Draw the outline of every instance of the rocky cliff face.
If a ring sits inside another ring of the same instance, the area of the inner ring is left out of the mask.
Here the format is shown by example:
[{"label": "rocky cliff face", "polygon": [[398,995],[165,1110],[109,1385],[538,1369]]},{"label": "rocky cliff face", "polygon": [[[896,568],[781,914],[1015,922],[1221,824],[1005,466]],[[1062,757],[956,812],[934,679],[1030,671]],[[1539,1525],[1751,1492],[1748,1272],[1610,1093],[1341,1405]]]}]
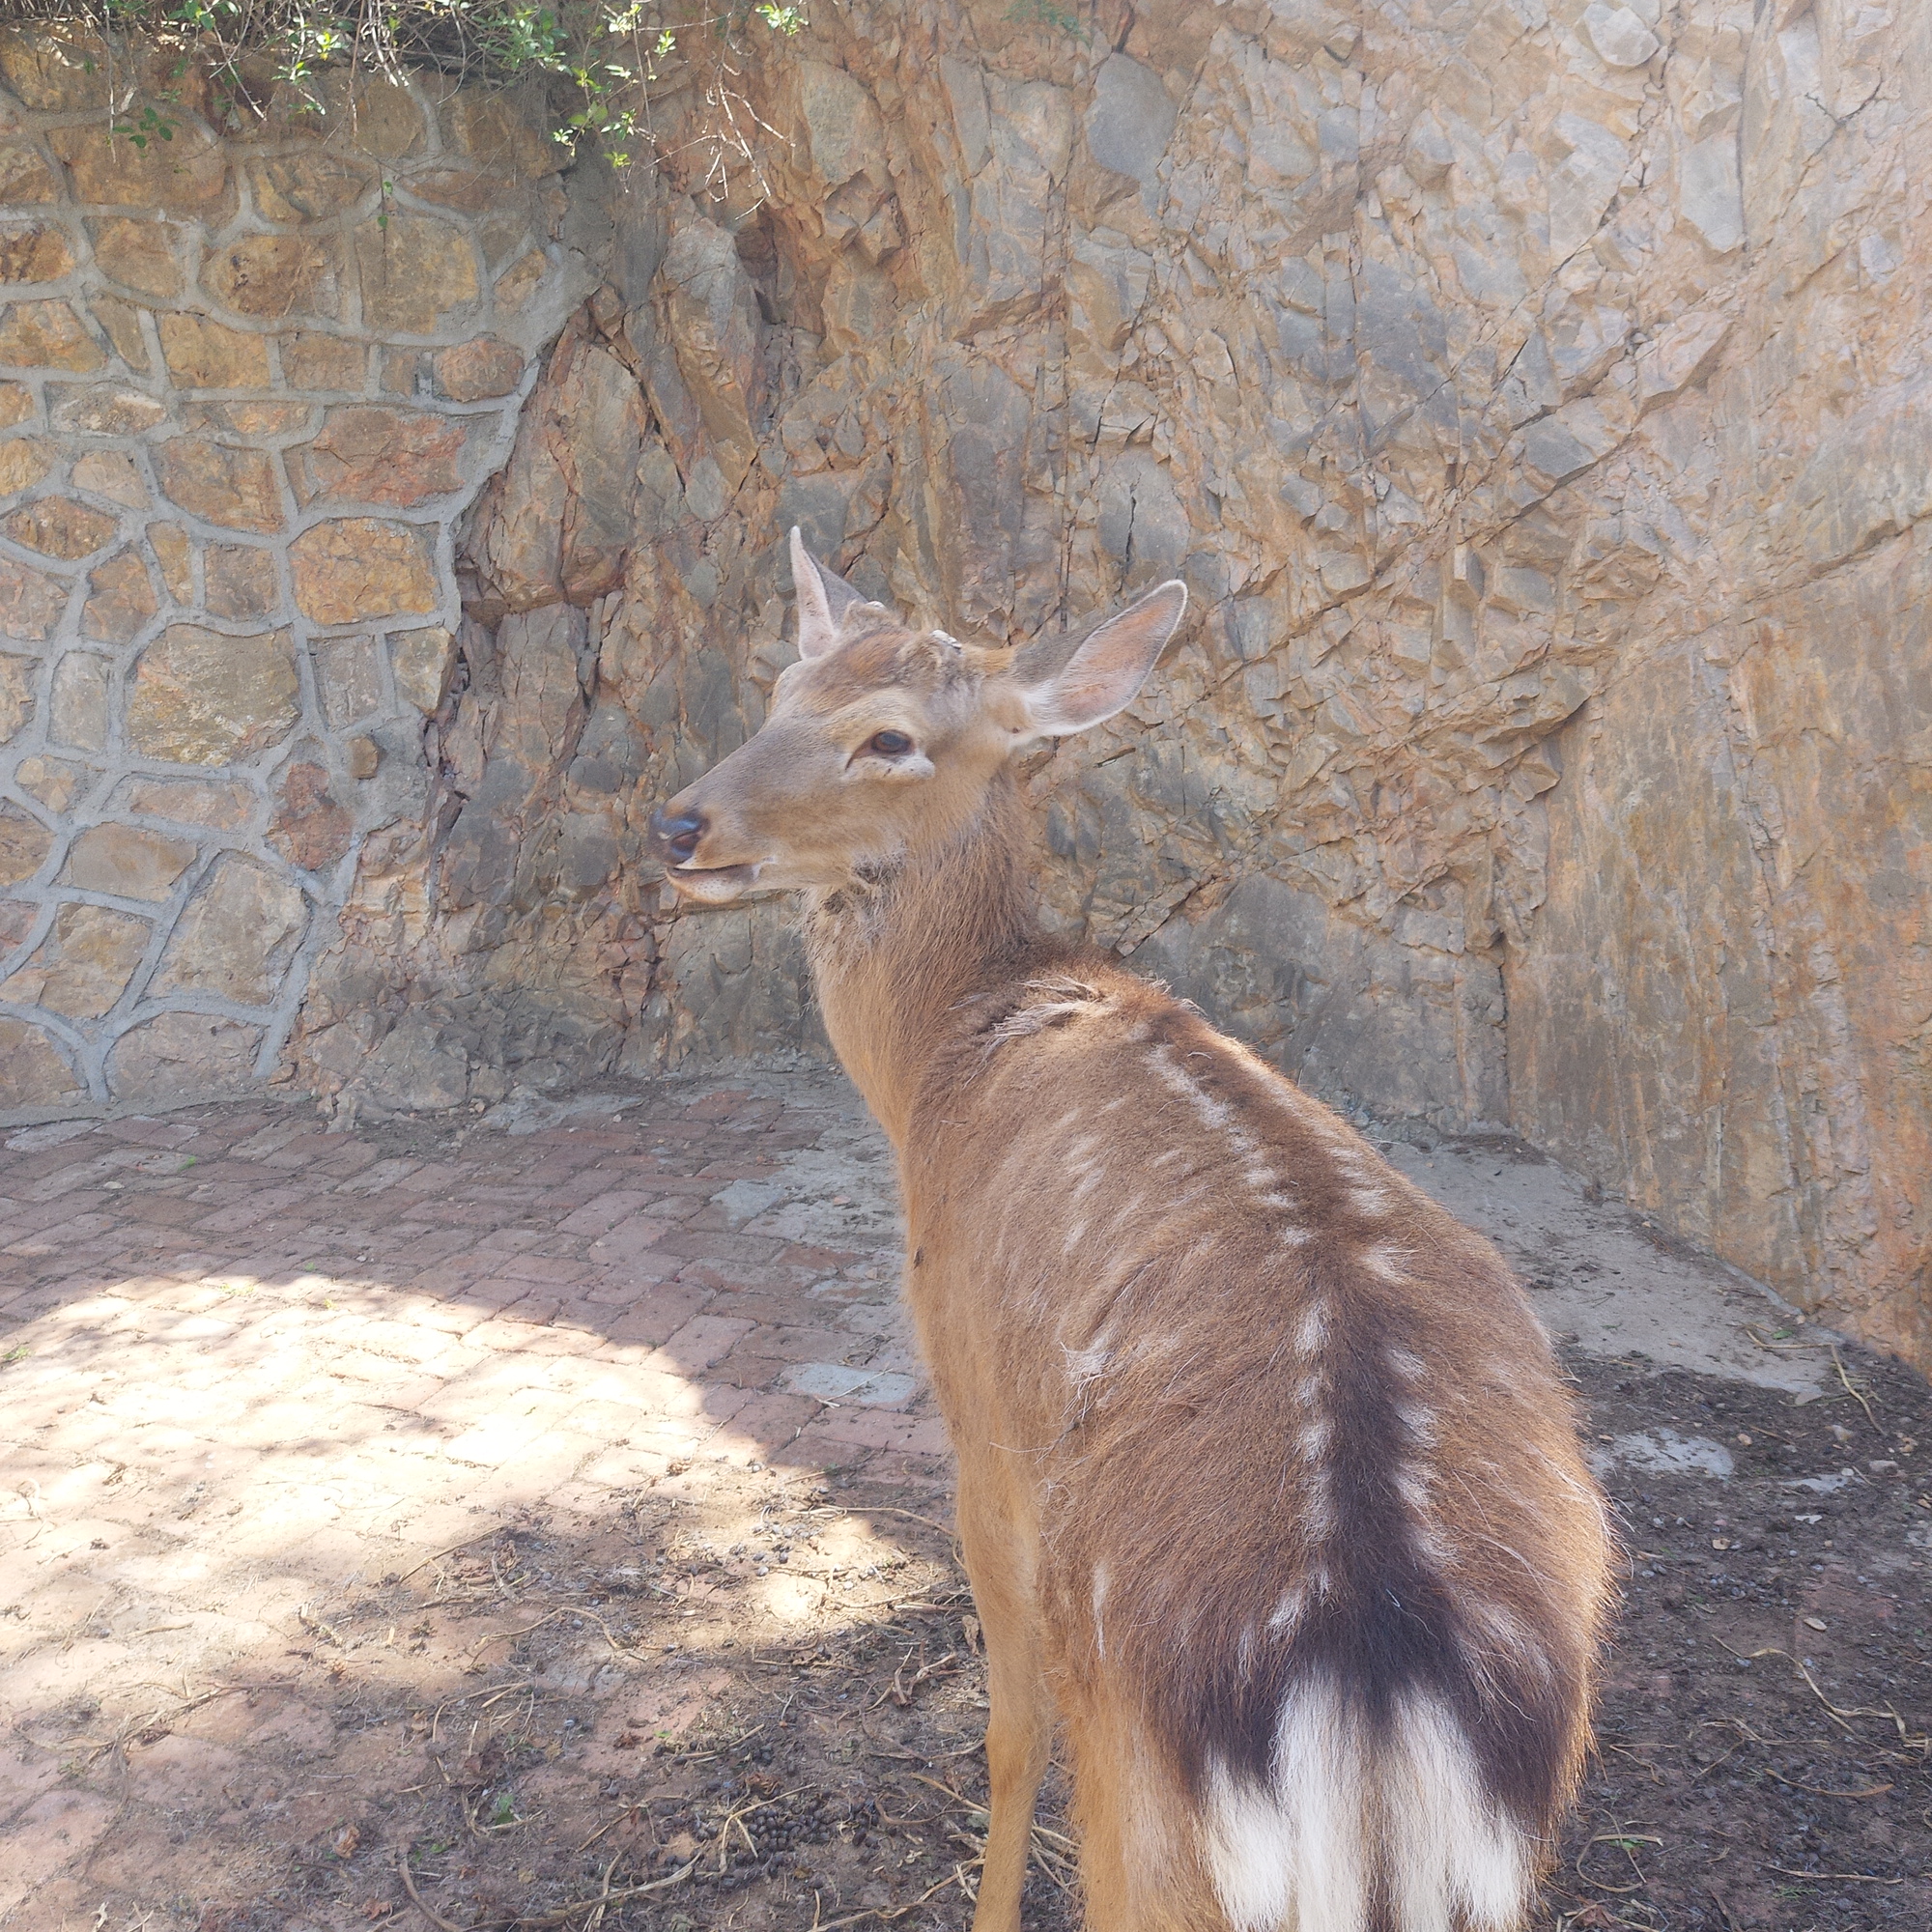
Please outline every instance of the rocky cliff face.
[{"label": "rocky cliff face", "polygon": [[1173,981],[1321,1094],[1442,1123],[1506,1122],[1806,1305],[1927,1362],[1932,1332],[1920,1180],[1932,1152],[1928,629],[1927,134],[1932,134],[1932,12],[1895,0],[1387,0],[1040,7],[845,5],[738,80],[767,135],[736,158],[716,143],[717,99],[657,102],[665,167],[621,184],[579,168],[544,288],[587,263],[600,287],[568,325],[464,534],[457,662],[426,729],[421,791],[370,817],[295,1037],[302,1078],[359,1107],[447,1104],[585,1071],[820,1052],[782,907],[668,917],[640,842],[650,804],[754,729],[788,648],[780,537],[792,522],[855,582],[919,617],[1010,639],[1067,625],[1153,578],[1184,575],[1199,611],[1135,711],[1031,768],[1050,916]]}]

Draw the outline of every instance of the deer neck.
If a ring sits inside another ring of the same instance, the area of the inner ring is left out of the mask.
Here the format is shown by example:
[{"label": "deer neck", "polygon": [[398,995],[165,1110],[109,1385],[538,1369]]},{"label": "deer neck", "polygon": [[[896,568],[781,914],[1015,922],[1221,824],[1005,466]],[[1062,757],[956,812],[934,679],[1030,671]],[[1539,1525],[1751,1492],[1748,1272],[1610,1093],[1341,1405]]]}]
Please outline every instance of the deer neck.
[{"label": "deer neck", "polygon": [[1009,980],[1041,943],[1024,867],[1024,821],[1013,779],[1002,769],[989,788],[980,811],[962,831],[908,858],[876,882],[812,895],[805,923],[806,943],[822,1015],[836,1052],[890,1138],[901,1145],[922,1079],[943,1044],[971,1023],[974,998]]}]

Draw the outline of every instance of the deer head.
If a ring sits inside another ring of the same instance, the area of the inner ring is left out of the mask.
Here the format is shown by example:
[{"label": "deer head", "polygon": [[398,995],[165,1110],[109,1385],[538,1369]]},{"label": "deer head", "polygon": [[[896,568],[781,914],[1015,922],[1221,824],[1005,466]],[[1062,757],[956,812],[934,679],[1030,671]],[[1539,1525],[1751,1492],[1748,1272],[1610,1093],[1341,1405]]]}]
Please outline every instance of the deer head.
[{"label": "deer head", "polygon": [[892,868],[923,848],[944,843],[974,821],[989,785],[1014,753],[1041,739],[1085,729],[1119,712],[1138,693],[1185,609],[1186,589],[1178,580],[1162,583],[1079,639],[1041,639],[1015,649],[962,643],[942,631],[915,631],[813,559],[794,527],[789,538],[799,623],[799,660],[780,673],[766,724],[753,737],[653,814],[650,834],[675,890],[694,902],[722,905],[754,890],[837,889]]}]

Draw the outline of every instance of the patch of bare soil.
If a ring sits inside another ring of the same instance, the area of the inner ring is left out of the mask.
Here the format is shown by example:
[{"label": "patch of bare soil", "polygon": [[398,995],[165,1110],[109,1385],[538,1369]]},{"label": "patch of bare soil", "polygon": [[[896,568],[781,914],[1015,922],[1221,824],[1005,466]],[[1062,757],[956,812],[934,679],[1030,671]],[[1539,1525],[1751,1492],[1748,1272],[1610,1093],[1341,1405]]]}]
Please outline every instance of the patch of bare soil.
[{"label": "patch of bare soil", "polygon": [[[35,1742],[66,1752],[68,1789],[109,1799],[131,1778],[171,1793],[166,1831],[106,1848],[100,1882],[166,1905],[144,1919],[217,1932],[365,1932],[372,1926],[533,1932],[732,1932],[890,1925],[962,1929],[969,1921],[984,1819],[982,1657],[943,1491],[706,1463],[625,1494],[615,1517],[533,1510],[406,1576],[372,1578],[303,1605],[282,1657],[216,1687],[158,1684],[124,1708],[57,1712]],[[1932,1393],[1901,1369],[1846,1352],[1844,1384],[1816,1401],[1627,1361],[1573,1361],[1630,1549],[1629,1592],[1606,1673],[1599,1752],[1538,1919],[1539,1932],[1862,1932],[1931,1925],[1927,1555],[1932,1552]],[[1030,1932],[1074,1932],[1071,1850],[1057,1785],[1042,1810],[1028,1905]]]},{"label": "patch of bare soil", "polygon": [[1674,1370],[1653,1375],[1642,1358],[1573,1360],[1626,1543],[1631,1569],[1599,1714],[1599,1752],[1545,1899],[1558,1932],[1628,1926],[1673,1932],[1901,1932],[1932,1925],[1932,1602],[1926,1585],[1932,1547],[1932,1390],[1901,1367],[1844,1349],[1828,1396],[1795,1405],[1790,1395]]}]

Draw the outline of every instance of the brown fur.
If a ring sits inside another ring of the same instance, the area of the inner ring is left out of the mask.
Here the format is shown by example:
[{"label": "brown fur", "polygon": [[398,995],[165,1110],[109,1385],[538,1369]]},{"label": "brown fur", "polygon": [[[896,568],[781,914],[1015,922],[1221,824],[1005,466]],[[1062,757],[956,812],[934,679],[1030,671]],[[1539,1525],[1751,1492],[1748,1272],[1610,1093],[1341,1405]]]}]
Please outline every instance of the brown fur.
[{"label": "brown fur", "polygon": [[[774,848],[779,880],[809,887],[806,939],[830,1037],[897,1151],[908,1228],[908,1293],[959,1460],[959,1529],[989,1646],[992,1813],[977,1932],[1016,1929],[1033,1804],[1056,1719],[1071,1745],[1090,1922],[1097,1931],[1226,1926],[1198,1824],[1217,1772],[1267,1780],[1283,1701],[1315,1681],[1340,1686],[1367,1737],[1385,1738],[1404,1695],[1436,1698],[1467,1737],[1486,1792],[1535,1841],[1547,1840],[1572,1792],[1582,1757],[1608,1555],[1601,1513],[1546,1339],[1499,1255],[1392,1170],[1357,1133],[1161,989],[1038,933],[1024,882],[1024,821],[1007,763],[1016,698],[1009,655],[952,647],[874,622],[850,644],[790,670],[771,725],[673,803],[704,823],[695,868],[740,866]],[[865,782],[847,754],[878,718],[913,722],[935,769],[921,783]],[[1377,1867],[1365,1924],[1399,1930],[1394,1875]]]}]

